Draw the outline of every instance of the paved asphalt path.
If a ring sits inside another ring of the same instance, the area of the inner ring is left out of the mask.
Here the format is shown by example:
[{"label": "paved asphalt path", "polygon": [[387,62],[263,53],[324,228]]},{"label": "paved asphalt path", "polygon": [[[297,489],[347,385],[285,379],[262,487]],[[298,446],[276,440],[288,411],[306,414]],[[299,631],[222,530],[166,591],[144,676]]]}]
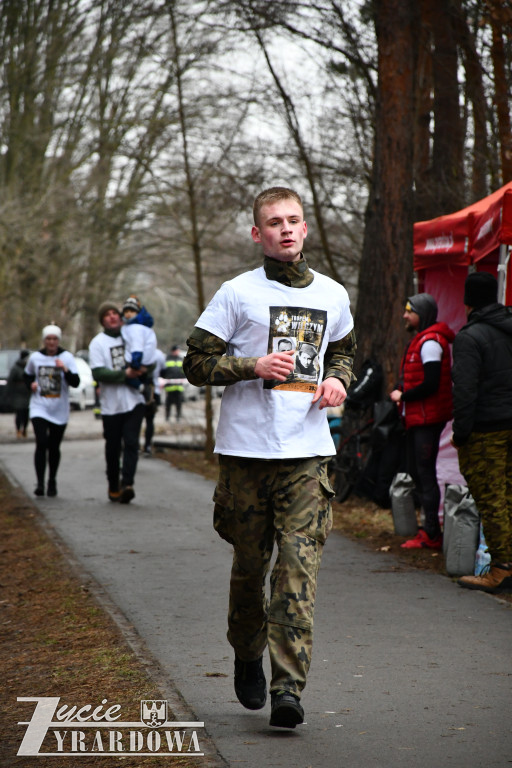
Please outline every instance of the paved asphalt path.
[{"label": "paved asphalt path", "polygon": [[326,544],[317,597],[314,657],[303,699],[307,723],[290,732],[268,727],[269,705],[259,712],[246,711],[237,703],[232,684],[233,657],[225,636],[230,547],[213,533],[211,526],[213,484],[198,476],[179,471],[156,459],[140,459],[136,482],[136,499],[126,507],[107,502],[102,439],[65,439],[59,479],[59,496],[54,499],[33,497],[33,442],[0,444],[0,461],[12,479],[20,485],[39,508],[50,528],[64,541],[83,572],[99,584],[107,605],[114,605],[123,627],[134,626],[149,657],[157,661],[166,679],[171,679],[186,712],[175,711],[176,717],[202,720],[214,746],[207,747],[209,765],[251,768],[505,768],[512,763],[512,607],[494,597],[461,589],[448,578],[408,569],[385,553],[376,553],[333,533]]}]

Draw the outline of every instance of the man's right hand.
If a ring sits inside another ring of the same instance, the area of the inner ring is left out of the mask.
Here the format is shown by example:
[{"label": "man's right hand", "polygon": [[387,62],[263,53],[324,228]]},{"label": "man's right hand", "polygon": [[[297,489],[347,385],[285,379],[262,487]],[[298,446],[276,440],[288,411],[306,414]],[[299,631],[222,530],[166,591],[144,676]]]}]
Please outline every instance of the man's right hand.
[{"label": "man's right hand", "polygon": [[272,353],[257,360],[254,371],[257,376],[266,380],[272,380],[285,381],[287,377],[294,369],[294,350]]}]

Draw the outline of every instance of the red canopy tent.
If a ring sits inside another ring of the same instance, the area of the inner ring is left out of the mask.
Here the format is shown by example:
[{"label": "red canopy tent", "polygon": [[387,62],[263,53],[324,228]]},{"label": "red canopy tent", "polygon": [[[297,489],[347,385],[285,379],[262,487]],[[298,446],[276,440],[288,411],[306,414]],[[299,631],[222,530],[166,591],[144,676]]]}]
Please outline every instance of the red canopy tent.
[{"label": "red canopy tent", "polygon": [[456,332],[464,324],[463,289],[464,281],[471,266],[478,271],[487,271],[497,275],[499,282],[499,298],[503,303],[512,304],[512,267],[509,263],[508,245],[512,245],[512,181],[487,197],[457,212],[414,224],[414,269],[417,273],[420,290],[428,292],[436,299],[439,309],[439,319],[446,321]]},{"label": "red canopy tent", "polygon": [[[465,279],[470,268],[494,274],[498,279],[500,301],[508,305],[512,305],[512,265],[509,261],[512,238],[512,182],[487,197],[457,212],[414,224],[414,269],[417,274],[419,291],[429,293],[436,299],[438,306],[438,319],[444,321],[456,332],[466,323],[466,317],[463,301]],[[466,484],[459,471],[456,451],[448,444],[452,425],[448,424],[442,435],[437,469],[440,486],[443,490],[445,482]]]}]

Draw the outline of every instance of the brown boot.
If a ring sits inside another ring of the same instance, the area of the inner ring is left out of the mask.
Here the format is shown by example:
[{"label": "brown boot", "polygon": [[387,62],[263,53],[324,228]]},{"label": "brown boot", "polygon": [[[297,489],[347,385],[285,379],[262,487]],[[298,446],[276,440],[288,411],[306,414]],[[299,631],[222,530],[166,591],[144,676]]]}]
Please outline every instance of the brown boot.
[{"label": "brown boot", "polygon": [[503,586],[507,579],[512,579],[512,566],[509,564],[505,565],[501,564],[491,565],[488,572],[480,576],[464,576],[458,579],[458,584],[463,587],[475,590],[479,590],[491,593],[495,592],[501,586]]}]

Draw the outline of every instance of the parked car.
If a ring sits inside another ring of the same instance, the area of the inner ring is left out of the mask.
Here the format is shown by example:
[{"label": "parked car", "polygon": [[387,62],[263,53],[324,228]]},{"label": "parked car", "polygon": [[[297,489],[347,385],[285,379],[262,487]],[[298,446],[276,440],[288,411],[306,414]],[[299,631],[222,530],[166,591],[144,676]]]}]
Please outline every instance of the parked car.
[{"label": "parked car", "polygon": [[80,383],[78,387],[69,387],[69,400],[71,407],[80,410],[85,410],[85,408],[94,406],[95,402],[95,387],[93,375],[90,367],[86,361],[80,357],[75,357],[78,373],[80,377]]},{"label": "parked car", "polygon": [[20,355],[20,348],[16,349],[0,349],[0,412],[13,412],[13,408],[9,401],[7,393],[7,385],[9,373],[12,367]]}]

